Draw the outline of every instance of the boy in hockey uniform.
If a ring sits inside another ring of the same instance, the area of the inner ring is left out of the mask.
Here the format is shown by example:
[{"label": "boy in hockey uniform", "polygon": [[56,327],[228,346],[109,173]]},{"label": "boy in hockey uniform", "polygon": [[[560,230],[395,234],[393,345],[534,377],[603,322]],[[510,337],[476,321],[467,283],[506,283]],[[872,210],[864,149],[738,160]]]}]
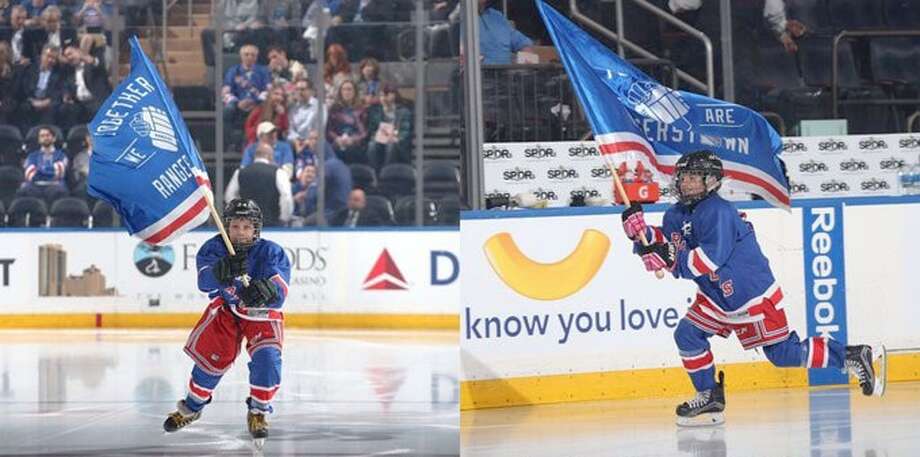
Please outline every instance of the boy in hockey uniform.
[{"label": "boy in hockey uniform", "polygon": [[222,376],[230,367],[238,355],[243,337],[247,340],[246,348],[251,360],[249,364],[250,396],[246,399],[248,428],[258,446],[268,434],[268,425],[265,416],[272,412],[271,401],[280,384],[283,331],[283,315],[280,309],[285,301],[290,273],[290,265],[286,254],[277,243],[260,238],[263,212],[253,200],[235,199],[228,203],[222,216],[236,255],[229,255],[221,236],[217,235],[204,243],[197,253],[198,285],[212,300],[190,335],[184,350],[194,361],[187,396],[178,402],[178,409],[169,415],[162,426],[168,432],[173,432],[200,418],[202,410],[211,400],[212,393]]},{"label": "boy in hockey uniform", "polygon": [[[781,306],[783,292],[773,277],[767,258],[762,254],[751,224],[744,220],[735,207],[717,194],[723,176],[722,163],[713,152],[697,151],[681,156],[676,165],[673,189],[679,201],[665,212],[662,227],[646,226],[640,204],[634,203],[622,213],[623,226],[628,237],[636,243],[636,250],[648,271],[667,270],[675,277],[690,279],[699,286],[696,299],[676,328],[674,336],[683,364],[697,393],[695,398],[679,405],[676,410],[678,425],[705,425],[722,423],[725,405],[723,373],[719,371],[718,382],[708,339],[715,334],[726,338],[734,331],[745,350],[760,347],[774,366],[847,369],[857,379],[864,395],[881,395],[884,391],[884,376],[879,380],[872,366],[873,350],[867,345],[846,346],[830,338],[818,336],[801,341],[795,331],[789,332],[785,313]],[[644,231],[650,246],[643,246],[638,236]],[[883,347],[877,356],[885,357]]]}]

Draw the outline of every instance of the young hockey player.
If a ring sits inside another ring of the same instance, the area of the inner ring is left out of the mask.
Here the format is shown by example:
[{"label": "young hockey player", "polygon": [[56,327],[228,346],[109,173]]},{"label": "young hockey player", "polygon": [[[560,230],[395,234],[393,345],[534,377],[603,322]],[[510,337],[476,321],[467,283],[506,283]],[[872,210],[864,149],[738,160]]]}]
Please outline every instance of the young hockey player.
[{"label": "young hockey player", "polygon": [[204,243],[197,253],[198,285],[200,290],[208,293],[212,301],[191,333],[184,350],[194,361],[187,396],[178,402],[178,408],[166,418],[163,427],[168,432],[173,432],[199,419],[203,408],[211,401],[213,390],[239,354],[242,340],[247,339],[246,348],[251,360],[249,364],[250,396],[246,399],[248,429],[257,447],[261,447],[268,434],[267,414],[272,412],[271,401],[280,386],[283,319],[281,308],[287,295],[287,286],[290,276],[290,264],[285,252],[278,244],[261,238],[262,211],[253,200],[236,199],[228,202],[223,215],[223,223],[227,230],[236,255],[230,256],[220,235],[216,236]]},{"label": "young hockey player", "polygon": [[[722,162],[713,152],[697,151],[682,156],[676,164],[673,189],[679,201],[666,211],[661,228],[646,226],[640,205],[634,203],[621,214],[627,237],[636,242],[636,253],[641,256],[647,271],[668,270],[674,277],[693,280],[699,286],[696,299],[676,328],[674,336],[681,359],[697,393],[696,397],[679,405],[676,410],[678,425],[706,425],[723,423],[725,404],[723,373],[719,372],[717,383],[709,339],[713,335],[727,337],[734,332],[745,350],[761,347],[768,359],[776,366],[845,369],[857,379],[864,395],[881,395],[884,391],[884,370],[879,378],[872,367],[873,355],[884,360],[884,347],[876,355],[868,345],[847,346],[824,336],[811,337],[802,341],[795,331],[789,332],[785,313],[780,305],[783,294],[756,239],[752,225],[741,216],[735,206],[717,195],[723,176]],[[650,246],[642,246],[638,234],[644,231]]]}]

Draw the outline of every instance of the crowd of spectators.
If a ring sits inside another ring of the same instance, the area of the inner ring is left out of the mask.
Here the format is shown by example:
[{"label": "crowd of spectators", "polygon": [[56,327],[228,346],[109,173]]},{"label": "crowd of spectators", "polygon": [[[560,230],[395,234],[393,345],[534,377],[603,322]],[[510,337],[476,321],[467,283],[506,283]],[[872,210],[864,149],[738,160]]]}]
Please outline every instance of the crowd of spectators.
[{"label": "crowd of spectators", "polygon": [[[231,132],[224,150],[243,152],[238,171],[232,174],[224,193],[227,199],[242,195],[257,200],[268,215],[267,225],[310,225],[318,222],[318,154],[322,154],[325,172],[324,219],[349,226],[394,223],[393,208],[398,198],[413,194],[415,185],[400,192],[382,192],[366,180],[353,180],[351,166],[373,170],[374,180],[390,164],[412,164],[414,109],[401,95],[399,86],[383,77],[379,59],[391,55],[372,48],[385,41],[386,30],[361,26],[361,32],[329,34],[324,67],[309,75],[302,47],[291,41],[287,28],[305,30],[309,21],[295,1],[225,0],[225,47],[239,54],[239,63],[225,69],[221,90],[225,132]],[[0,165],[22,165],[24,180],[16,195],[41,198],[49,205],[66,195],[85,198],[91,142],[89,135],[71,135],[73,130],[84,128],[111,92],[108,27],[113,5],[108,1],[27,0],[21,2],[0,2],[0,124],[13,124],[23,137],[36,136],[19,158],[0,160]],[[408,20],[415,2],[386,0],[316,0],[305,4],[329,7],[336,25]],[[378,214],[379,205],[358,217],[367,199],[383,195],[391,203],[389,216]],[[457,1],[431,1],[431,16],[456,9]],[[132,18],[151,5],[129,0],[120,7]],[[323,83],[326,95],[322,114],[315,85]],[[317,131],[319,116],[323,116],[325,131]],[[299,36],[292,41],[310,40]]]}]

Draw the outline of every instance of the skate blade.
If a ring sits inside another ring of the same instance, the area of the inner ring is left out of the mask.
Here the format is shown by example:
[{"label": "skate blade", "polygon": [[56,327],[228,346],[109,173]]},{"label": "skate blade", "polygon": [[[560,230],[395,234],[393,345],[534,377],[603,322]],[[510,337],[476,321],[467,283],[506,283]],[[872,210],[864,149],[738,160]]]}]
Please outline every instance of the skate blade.
[{"label": "skate blade", "polygon": [[877,355],[878,365],[876,372],[876,377],[873,390],[873,395],[880,397],[884,395],[886,389],[887,377],[887,351],[884,345],[879,345],[872,348],[874,359]]},{"label": "skate blade", "polygon": [[676,422],[678,426],[685,427],[703,427],[720,425],[724,423],[724,415],[721,411],[716,413],[706,413],[693,417],[685,417],[677,416]]}]

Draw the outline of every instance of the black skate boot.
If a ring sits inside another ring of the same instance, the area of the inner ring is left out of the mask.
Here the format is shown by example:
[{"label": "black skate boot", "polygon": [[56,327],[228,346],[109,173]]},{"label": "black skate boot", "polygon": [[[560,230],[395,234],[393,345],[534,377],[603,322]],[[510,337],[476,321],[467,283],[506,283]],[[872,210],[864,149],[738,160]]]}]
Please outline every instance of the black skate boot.
[{"label": "black skate boot", "polygon": [[880,360],[880,368],[879,373],[876,373],[872,364],[873,360],[873,349],[867,345],[846,346],[846,355],[845,366],[846,370],[856,378],[861,388],[863,394],[867,396],[875,395],[880,396],[884,393],[885,387],[885,350],[882,346],[876,354]]},{"label": "black skate boot", "polygon": [[676,410],[677,418],[677,425],[682,426],[694,426],[717,425],[724,423],[724,417],[723,412],[725,408],[724,383],[724,374],[721,370],[718,374],[719,381],[713,389],[697,392],[697,396],[693,399],[678,405]]},{"label": "black skate boot", "polygon": [[170,414],[163,423],[163,427],[166,432],[174,432],[188,425],[197,420],[201,417],[201,411],[193,411],[189,409],[184,400],[180,400],[177,404],[177,410]]},{"label": "black skate boot", "polygon": [[[261,450],[268,435],[268,425],[265,414],[258,411],[250,407],[250,408],[247,414],[247,421],[249,432],[253,440],[254,446],[259,450]],[[250,404],[250,400],[247,398],[247,404]]]}]

